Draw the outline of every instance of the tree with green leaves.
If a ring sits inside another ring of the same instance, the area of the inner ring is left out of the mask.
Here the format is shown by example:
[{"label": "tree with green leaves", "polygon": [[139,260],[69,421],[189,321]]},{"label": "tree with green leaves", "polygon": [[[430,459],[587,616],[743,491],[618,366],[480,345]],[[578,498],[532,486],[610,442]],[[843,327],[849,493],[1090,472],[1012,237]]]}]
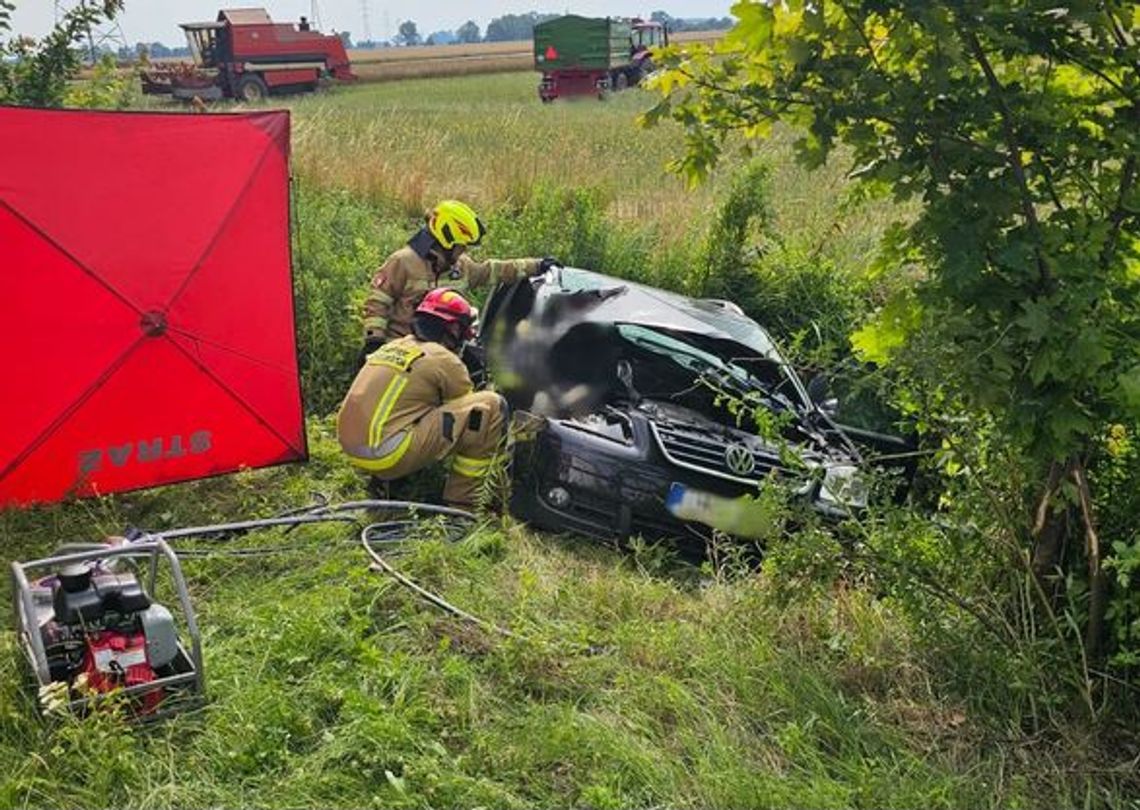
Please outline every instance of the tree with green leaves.
[{"label": "tree with green leaves", "polygon": [[457,28],[455,32],[457,40],[462,43],[475,43],[479,42],[481,38],[481,34],[479,26],[473,20],[469,20]]},{"label": "tree with green leaves", "polygon": [[1035,572],[1042,604],[1061,573],[1082,582],[1083,649],[1095,663],[1106,638],[1109,581],[1104,567],[1110,539],[1119,554],[1140,547],[1140,537],[1103,538],[1096,505],[1110,501],[1089,470],[1112,449],[1111,435],[1135,437],[1140,411],[1140,6],[1118,0],[968,0],[951,4],[910,0],[741,1],[732,10],[739,22],[716,47],[698,51],[669,50],[655,84],[663,97],[644,120],[673,119],[685,129],[685,151],[673,167],[697,182],[713,169],[726,148],[764,138],[779,124],[797,129],[796,156],[809,167],[833,157],[848,161],[861,191],[917,202],[917,215],[897,224],[885,238],[879,270],[905,268],[905,279],[874,319],[851,337],[857,353],[906,379],[909,405],[925,423],[941,414],[944,430],[961,435],[988,426],[999,446],[1027,471],[1025,483],[992,495],[993,509],[1008,515],[1010,560]]},{"label": "tree with green leaves", "polygon": [[92,27],[112,18],[122,9],[122,0],[83,0],[63,16],[51,32],[38,42],[27,37],[11,37],[10,13],[16,8],[11,0],[0,0],[0,103],[46,107],[62,105],[69,80],[75,77],[82,65],[81,52],[74,46],[88,36]]},{"label": "tree with green leaves", "polygon": [[405,20],[398,26],[397,42],[404,45],[411,46],[419,45],[422,40],[418,32],[416,23],[411,20]]},{"label": "tree with green leaves", "polygon": [[518,41],[530,39],[533,35],[534,26],[538,23],[559,16],[554,14],[542,14],[535,12],[529,12],[525,14],[506,14],[492,19],[487,25],[485,35],[485,41],[491,42],[502,41]]}]

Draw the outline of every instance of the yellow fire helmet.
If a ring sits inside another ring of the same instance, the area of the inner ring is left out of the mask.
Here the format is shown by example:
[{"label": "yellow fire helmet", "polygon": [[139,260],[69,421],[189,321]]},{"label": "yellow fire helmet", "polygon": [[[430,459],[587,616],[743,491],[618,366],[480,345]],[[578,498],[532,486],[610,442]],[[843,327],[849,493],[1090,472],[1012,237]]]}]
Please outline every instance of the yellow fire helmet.
[{"label": "yellow fire helmet", "polygon": [[428,230],[444,249],[450,249],[456,244],[468,246],[479,245],[485,233],[485,227],[471,208],[464,203],[454,200],[444,200],[437,204],[428,214]]}]

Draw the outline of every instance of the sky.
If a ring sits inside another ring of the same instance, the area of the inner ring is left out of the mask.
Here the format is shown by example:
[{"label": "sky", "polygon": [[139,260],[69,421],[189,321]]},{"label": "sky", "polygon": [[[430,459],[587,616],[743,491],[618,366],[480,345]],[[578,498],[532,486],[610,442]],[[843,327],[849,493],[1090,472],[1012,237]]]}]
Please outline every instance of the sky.
[{"label": "sky", "polygon": [[[476,4],[465,0],[441,0],[428,4],[415,0],[316,0],[322,31],[348,31],[354,40],[365,40],[364,11],[366,6],[372,39],[379,40],[393,36],[400,21],[412,19],[423,36],[438,30],[453,30],[471,18],[484,30],[490,19],[504,14],[534,11],[550,13],[574,13],[590,16],[618,15],[647,17],[652,11],[660,9],[675,17],[722,17],[728,15],[732,0],[636,0],[637,6],[626,0],[487,0]],[[117,18],[127,43],[158,41],[171,46],[184,45],[184,37],[177,24],[182,22],[213,20],[221,7],[263,6],[276,21],[293,21],[302,15],[311,16],[314,0],[164,0],[126,0],[125,11]],[[40,37],[50,29],[54,21],[55,0],[16,0],[16,9],[11,19],[14,33]],[[59,0],[64,7],[74,5],[77,0]]]}]

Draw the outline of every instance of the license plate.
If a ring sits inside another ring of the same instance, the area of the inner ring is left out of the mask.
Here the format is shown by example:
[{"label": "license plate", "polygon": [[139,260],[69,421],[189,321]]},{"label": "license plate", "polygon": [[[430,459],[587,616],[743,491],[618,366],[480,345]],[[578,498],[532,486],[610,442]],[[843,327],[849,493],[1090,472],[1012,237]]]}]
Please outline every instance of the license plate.
[{"label": "license plate", "polygon": [[745,496],[730,498],[699,490],[677,482],[672,482],[666,498],[666,509],[679,520],[697,522],[742,538],[756,539],[768,535],[771,527],[769,517],[764,509],[755,499]]}]

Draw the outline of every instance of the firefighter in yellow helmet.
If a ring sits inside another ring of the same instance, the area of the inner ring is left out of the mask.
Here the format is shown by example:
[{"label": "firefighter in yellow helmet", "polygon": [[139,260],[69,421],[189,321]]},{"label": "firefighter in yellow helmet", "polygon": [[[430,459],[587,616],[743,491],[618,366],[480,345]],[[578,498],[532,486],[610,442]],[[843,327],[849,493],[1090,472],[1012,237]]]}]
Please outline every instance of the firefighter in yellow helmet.
[{"label": "firefighter in yellow helmet", "polygon": [[480,244],[487,230],[470,206],[455,200],[443,200],[427,214],[425,225],[401,248],[391,255],[373,276],[364,309],[364,346],[361,359],[387,341],[404,336],[410,332],[413,312],[428,290],[445,286],[462,293],[501,282],[510,283],[521,277],[544,272],[557,263],[552,259],[528,259],[476,261],[466,254],[466,248]]},{"label": "firefighter in yellow helmet", "polygon": [[351,463],[384,481],[399,479],[440,460],[448,459],[448,474],[442,498],[450,505],[468,507],[474,505],[481,479],[487,474],[506,431],[507,405],[501,396],[491,391],[473,392],[471,378],[457,354],[463,340],[473,335],[474,312],[466,299],[450,288],[437,288],[429,291],[415,310],[411,324],[412,334],[390,341],[368,355],[341,406],[337,423],[338,440]]}]

